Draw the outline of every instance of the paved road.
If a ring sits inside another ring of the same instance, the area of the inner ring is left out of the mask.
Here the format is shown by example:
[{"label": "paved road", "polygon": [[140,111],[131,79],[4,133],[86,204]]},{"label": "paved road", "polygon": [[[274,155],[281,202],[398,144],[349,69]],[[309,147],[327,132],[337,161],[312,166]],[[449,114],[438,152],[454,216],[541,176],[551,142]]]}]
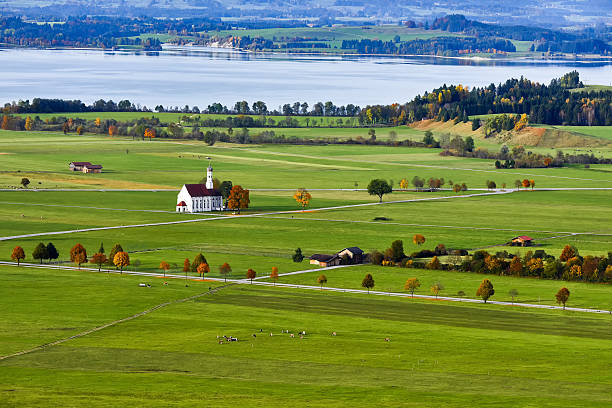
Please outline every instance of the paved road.
[{"label": "paved road", "polygon": [[[441,300],[454,302],[473,303],[485,303],[479,299],[424,295],[411,295],[407,293],[376,291],[369,291],[357,289],[351,289],[328,287],[324,287],[322,290],[333,292],[359,294],[405,298],[413,298],[429,300]],[[172,279],[185,279],[190,281],[203,282],[209,281],[224,282],[249,285],[272,286],[287,288],[310,290],[321,290],[319,286],[304,285],[280,283],[266,282],[255,280],[251,281],[247,279],[199,278],[190,277],[186,279],[184,275],[170,274],[166,274],[165,278]],[[562,306],[521,303],[515,302],[489,301],[486,304],[540,309],[559,310],[563,310]],[[84,267],[80,268],[70,266],[41,264],[21,263],[20,267],[43,269],[76,270],[91,272],[98,272],[98,268],[88,268]],[[564,309],[569,311],[612,315],[612,310],[567,307]],[[158,273],[127,271],[123,271],[123,274],[133,275],[147,277],[163,278],[164,274]],[[102,269],[101,273],[108,273],[119,274],[120,272],[114,269]],[[0,261],[0,265],[4,265],[17,267],[17,263],[4,261]],[[293,274],[310,272],[309,271],[299,271],[293,272]]]},{"label": "paved road", "polygon": [[[0,241],[6,241],[10,240],[40,236],[70,234],[75,233],[117,229],[149,227],[178,224],[219,220],[235,219],[284,214],[302,213],[302,210],[289,210],[287,211],[281,211],[260,213],[246,214],[234,216],[235,215],[214,214],[210,214],[210,218],[199,218],[186,220],[126,225],[102,227],[97,227],[59,231],[37,233],[0,237]],[[332,210],[381,205],[400,203],[442,200],[467,198],[507,194],[513,191],[493,191],[495,192],[450,196],[431,197],[419,199],[400,200],[381,202],[375,202],[359,204],[325,207],[308,210],[310,212]]]}]

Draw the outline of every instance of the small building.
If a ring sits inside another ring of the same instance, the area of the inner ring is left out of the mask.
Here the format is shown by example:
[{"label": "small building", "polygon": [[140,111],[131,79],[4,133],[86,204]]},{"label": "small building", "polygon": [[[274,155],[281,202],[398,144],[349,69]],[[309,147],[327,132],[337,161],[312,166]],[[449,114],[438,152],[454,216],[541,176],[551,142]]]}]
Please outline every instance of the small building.
[{"label": "small building", "polygon": [[69,165],[70,170],[73,171],[79,171],[79,172],[83,171],[84,166],[88,165],[92,165],[91,164],[90,162],[71,162]]},{"label": "small building", "polygon": [[313,254],[310,258],[310,264],[317,265],[324,267],[335,266],[340,265],[341,260],[338,254],[331,255],[325,254]]},{"label": "small building", "polygon": [[519,236],[512,239],[511,244],[513,246],[531,246],[533,243],[533,238],[532,238],[528,236]]},{"label": "small building", "polygon": [[103,166],[99,165],[87,164],[83,166],[82,171],[84,173],[101,173],[102,171]]},{"label": "small building", "polygon": [[336,254],[342,259],[348,257],[350,264],[359,264],[363,263],[364,251],[357,247],[349,247],[344,249]]},{"label": "small building", "polygon": [[224,209],[223,204],[223,199],[220,191],[214,189],[213,182],[213,168],[209,165],[207,172],[206,184],[184,184],[177,197],[176,212],[186,212],[193,213],[209,211],[221,211]]}]

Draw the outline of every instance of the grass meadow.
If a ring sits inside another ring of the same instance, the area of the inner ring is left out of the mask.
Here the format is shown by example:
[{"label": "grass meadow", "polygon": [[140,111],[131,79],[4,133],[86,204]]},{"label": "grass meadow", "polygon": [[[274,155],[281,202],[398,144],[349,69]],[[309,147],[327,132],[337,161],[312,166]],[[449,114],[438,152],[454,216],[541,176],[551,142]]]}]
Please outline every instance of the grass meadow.
[{"label": "grass meadow", "polygon": [[[243,278],[248,267],[265,277],[275,265],[281,274],[315,268],[305,261],[297,264],[290,258],[298,246],[305,254],[332,253],[349,246],[383,250],[394,240],[403,239],[406,254],[442,243],[449,248],[527,251],[503,245],[517,235],[531,235],[540,249],[557,256],[566,244],[576,245],[582,255],[601,255],[612,250],[611,190],[524,191],[483,196],[486,179],[513,188],[515,179],[535,179],[537,188],[612,188],[611,165],[549,169],[495,169],[492,160],[442,157],[436,149],[377,146],[208,145],[197,141],[155,140],[1,131],[0,142],[0,239],[0,261],[9,261],[12,247],[22,245],[28,263],[38,242],[53,242],[61,254],[58,262],[69,264],[69,249],[79,241],[91,256],[103,242],[107,254],[117,242],[130,254],[130,271],[159,272],[160,261],[170,262],[170,273],[182,273],[183,261],[203,252],[211,268],[210,277],[219,277],[218,266],[227,261],[232,267],[232,278]],[[0,405],[12,407],[92,406],[306,406],[531,407],[606,407],[611,405],[612,316],[515,307],[303,290],[240,284],[182,303],[175,303],[138,318],[36,352],[0,360]],[[0,280],[0,357],[35,347],[222,285],[187,273],[188,280],[1,265]],[[461,289],[471,298],[484,275],[363,265],[326,272],[329,287],[358,288],[365,273],[373,273],[377,290],[403,291],[405,279],[418,276],[423,285],[416,293],[427,294],[433,281],[443,282],[442,295],[455,295]],[[183,183],[198,183],[203,177],[210,156],[216,177],[251,189],[251,207],[240,214],[175,214],[176,193]],[[519,290],[518,302],[554,304],[554,294],[562,285],[571,289],[570,306],[612,309],[611,286],[520,278],[491,276],[496,290],[493,300],[510,300],[509,289]],[[398,191],[385,196],[383,204],[363,190],[371,179],[410,180],[414,177],[439,177],[469,186],[463,193]],[[70,161],[88,161],[105,166],[102,174],[71,173],[67,168]],[[308,211],[300,211],[291,194],[298,187],[307,187],[313,196]],[[315,285],[319,271],[282,277],[279,282]],[[239,342],[219,344],[216,336],[238,336]],[[422,248],[411,243],[416,232],[427,237]],[[292,337],[280,330],[307,331],[305,338]],[[19,185],[24,176],[32,182],[26,190]],[[41,235],[8,239],[25,233]]]}]

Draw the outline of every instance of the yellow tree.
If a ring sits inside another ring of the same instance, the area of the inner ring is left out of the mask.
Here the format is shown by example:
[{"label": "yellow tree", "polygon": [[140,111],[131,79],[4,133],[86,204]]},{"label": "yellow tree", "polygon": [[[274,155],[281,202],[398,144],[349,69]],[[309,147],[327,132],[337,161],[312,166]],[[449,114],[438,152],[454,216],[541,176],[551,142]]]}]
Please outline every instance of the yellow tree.
[{"label": "yellow tree", "polygon": [[485,304],[489,298],[494,295],[495,291],[491,282],[489,279],[484,279],[481,283],[476,293],[476,296],[478,296],[482,298],[484,302]]},{"label": "yellow tree", "polygon": [[414,245],[415,244],[421,246],[426,240],[424,236],[420,234],[415,234],[413,238]]},{"label": "yellow tree", "polygon": [[108,260],[105,254],[103,253],[98,252],[93,255],[90,261],[91,263],[96,264],[99,266],[99,273],[101,270],[101,265],[106,263]]},{"label": "yellow tree", "polygon": [[100,127],[101,123],[101,119],[99,117],[95,119],[95,125],[96,127]]},{"label": "yellow tree", "polygon": [[113,125],[111,125],[110,127],[109,125],[108,132],[109,136],[113,136],[117,134],[117,126]]},{"label": "yellow tree", "polygon": [[406,282],[404,288],[405,290],[410,292],[412,296],[414,295],[414,291],[420,287],[421,285],[420,281],[416,278],[409,278]]},{"label": "yellow tree", "polygon": [[322,274],[317,278],[317,283],[320,285],[321,291],[322,289],[323,284],[327,283],[327,279],[326,275]]},{"label": "yellow tree", "polygon": [[11,259],[14,261],[17,261],[19,267],[20,260],[25,259],[25,253],[22,247],[20,246],[16,246],[13,250],[11,255]]},{"label": "yellow tree", "polygon": [[521,275],[523,270],[523,266],[521,260],[519,256],[514,256],[511,261],[509,267],[510,274],[514,276],[519,276]]},{"label": "yellow tree", "polygon": [[312,198],[310,193],[304,188],[300,188],[294,193],[293,197],[296,201],[302,208],[303,211],[309,204],[311,199]]},{"label": "yellow tree", "polygon": [[72,262],[77,264],[80,269],[80,265],[87,262],[87,256],[86,249],[79,243],[77,243],[70,251],[70,258]]},{"label": "yellow tree", "polygon": [[273,268],[272,266],[272,270],[270,276],[270,277],[273,281],[275,287],[275,284],[279,277],[278,267],[274,266]]},{"label": "yellow tree", "polygon": [[564,262],[566,262],[577,255],[577,252],[574,247],[570,246],[571,245],[566,245],[563,249],[559,259]]},{"label": "yellow tree", "polygon": [[165,278],[166,273],[170,268],[170,266],[168,262],[164,261],[162,261],[159,266],[159,267],[163,272]]},{"label": "yellow tree", "polygon": [[531,180],[530,181],[530,186],[533,191],[535,185],[535,181],[533,179]]},{"label": "yellow tree", "polygon": [[205,274],[210,272],[210,269],[208,264],[206,263],[201,263],[197,268],[197,272],[203,279]]},{"label": "yellow tree", "polygon": [[120,268],[121,275],[122,273],[123,268],[128,266],[130,263],[130,261],[128,253],[126,252],[121,251],[116,253],[113,260],[114,265]]},{"label": "yellow tree", "polygon": [[78,126],[76,130],[76,131],[78,135],[82,135],[83,133],[83,128],[82,126]]},{"label": "yellow tree", "polygon": [[409,181],[404,178],[400,181],[400,188],[404,190],[409,188],[410,184]]},{"label": "yellow tree", "polygon": [[33,121],[30,115],[26,119],[25,126],[25,130],[27,131],[31,131],[33,128]]},{"label": "yellow tree", "polygon": [[440,282],[436,282],[430,287],[431,292],[435,295],[436,299],[438,295],[439,295],[440,291],[444,289],[444,287]]},{"label": "yellow tree", "polygon": [[431,261],[427,264],[426,263],[426,268],[428,269],[435,270],[440,269],[441,264],[437,256],[434,256]]}]

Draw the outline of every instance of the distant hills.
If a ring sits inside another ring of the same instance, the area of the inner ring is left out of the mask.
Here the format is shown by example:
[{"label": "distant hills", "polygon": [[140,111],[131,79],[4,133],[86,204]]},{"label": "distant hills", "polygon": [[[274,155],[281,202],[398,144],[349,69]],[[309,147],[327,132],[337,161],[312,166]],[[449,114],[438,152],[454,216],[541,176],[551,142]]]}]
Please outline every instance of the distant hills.
[{"label": "distant hills", "polygon": [[546,0],[517,0],[510,2],[502,2],[495,0],[449,0],[442,2],[431,2],[420,0],[261,0],[106,0],[102,2],[97,0],[0,0],[0,15],[16,14],[31,17],[62,17],[78,15],[106,15],[172,17],[222,17],[236,19],[263,18],[282,19],[321,19],[345,21],[396,22],[408,19],[418,21],[430,20],[450,14],[459,13],[486,23],[538,25],[546,27],[567,28],[601,24],[612,24],[612,10],[609,0],[557,0],[553,2]]}]

